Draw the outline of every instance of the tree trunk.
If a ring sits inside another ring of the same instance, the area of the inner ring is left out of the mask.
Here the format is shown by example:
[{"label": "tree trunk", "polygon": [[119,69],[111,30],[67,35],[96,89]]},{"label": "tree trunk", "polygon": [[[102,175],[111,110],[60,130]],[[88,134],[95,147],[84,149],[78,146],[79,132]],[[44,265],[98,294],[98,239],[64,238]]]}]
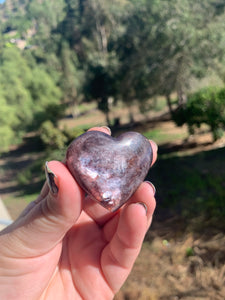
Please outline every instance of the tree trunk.
[{"label": "tree trunk", "polygon": [[169,110],[171,117],[172,117],[173,112],[171,100],[169,93],[168,95],[167,93],[166,98],[166,99]]},{"label": "tree trunk", "polygon": [[180,106],[184,106],[182,105],[186,104],[187,100],[187,96],[186,95],[183,91],[182,88],[178,88],[177,92],[178,98],[178,105]]},{"label": "tree trunk", "polygon": [[106,96],[102,96],[101,100],[100,98],[98,104],[98,109],[102,111],[105,114],[106,118],[107,125],[110,125],[110,120],[109,116],[110,110],[108,101],[108,97]]}]

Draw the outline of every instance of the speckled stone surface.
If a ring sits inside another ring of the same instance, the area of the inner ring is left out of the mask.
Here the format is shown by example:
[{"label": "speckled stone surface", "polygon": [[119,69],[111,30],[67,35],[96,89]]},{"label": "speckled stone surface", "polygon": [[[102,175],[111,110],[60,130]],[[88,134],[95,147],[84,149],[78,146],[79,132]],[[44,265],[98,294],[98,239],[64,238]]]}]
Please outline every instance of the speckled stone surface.
[{"label": "speckled stone surface", "polygon": [[128,132],[121,135],[116,139],[104,133],[97,131],[89,131],[75,139],[70,145],[67,151],[67,166],[73,176],[82,188],[95,200],[110,211],[115,211],[125,203],[129,199],[146,177],[152,161],[152,149],[148,140],[142,135],[136,132]]}]

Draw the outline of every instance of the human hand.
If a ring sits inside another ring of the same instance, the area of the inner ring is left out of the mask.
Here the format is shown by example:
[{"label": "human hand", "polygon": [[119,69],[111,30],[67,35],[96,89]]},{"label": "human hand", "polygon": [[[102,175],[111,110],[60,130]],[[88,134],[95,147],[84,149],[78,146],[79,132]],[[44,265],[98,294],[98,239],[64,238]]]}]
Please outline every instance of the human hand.
[{"label": "human hand", "polygon": [[[27,300],[36,299],[112,299],[127,278],[140,251],[145,234],[151,223],[155,205],[154,190],[151,184],[144,181],[125,206],[118,211],[113,213],[108,211],[95,202],[84,196],[84,192],[77,184],[64,164],[56,161],[50,161],[47,168],[55,175],[54,180],[58,189],[51,191],[47,183],[45,183],[39,197],[27,207],[15,222],[0,233],[0,300],[19,299]],[[153,154],[153,163],[156,161],[157,146],[152,142]],[[106,128],[95,128],[91,130],[98,130],[109,133]]]}]

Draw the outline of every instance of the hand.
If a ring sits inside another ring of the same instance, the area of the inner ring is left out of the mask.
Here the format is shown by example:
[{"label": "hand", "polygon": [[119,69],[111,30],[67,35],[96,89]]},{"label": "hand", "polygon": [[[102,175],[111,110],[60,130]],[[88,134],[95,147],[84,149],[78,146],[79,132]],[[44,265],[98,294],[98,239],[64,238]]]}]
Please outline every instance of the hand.
[{"label": "hand", "polygon": [[[144,182],[133,195],[129,202],[118,211],[113,213],[109,212],[98,204],[88,198],[84,199],[84,193],[77,184],[64,164],[56,161],[48,162],[48,167],[55,176],[54,180],[58,188],[58,192],[53,193],[45,182],[38,199],[30,204],[16,221],[0,233],[0,300],[6,300],[21,299],[25,300],[40,299],[112,299],[127,278],[140,251],[145,234],[151,223],[155,205],[154,190],[150,183]],[[153,152],[153,163],[156,159],[157,146],[152,142]],[[104,132],[109,133],[106,128],[92,128]]]}]

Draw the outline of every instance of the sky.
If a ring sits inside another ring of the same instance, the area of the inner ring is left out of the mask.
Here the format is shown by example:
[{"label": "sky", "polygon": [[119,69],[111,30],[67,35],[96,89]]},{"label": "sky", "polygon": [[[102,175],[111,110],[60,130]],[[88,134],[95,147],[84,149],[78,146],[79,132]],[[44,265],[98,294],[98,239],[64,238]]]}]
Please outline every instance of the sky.
[{"label": "sky", "polygon": [[6,1],[4,0],[0,0],[0,4]]}]

